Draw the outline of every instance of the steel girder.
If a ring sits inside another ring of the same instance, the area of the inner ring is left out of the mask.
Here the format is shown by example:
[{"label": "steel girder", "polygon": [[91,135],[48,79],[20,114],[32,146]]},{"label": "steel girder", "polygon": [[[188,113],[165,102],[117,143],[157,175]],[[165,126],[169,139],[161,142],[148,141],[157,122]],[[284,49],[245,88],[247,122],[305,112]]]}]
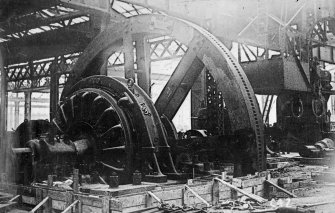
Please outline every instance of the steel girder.
[{"label": "steel girder", "polygon": [[24,37],[53,30],[55,30],[77,24],[89,21],[89,16],[83,12],[74,10],[70,8],[66,8],[61,5],[54,5],[53,7],[37,10],[30,13],[18,16],[10,17],[7,21],[0,23],[0,28],[3,30],[0,35],[1,39],[4,39],[0,42],[15,40],[24,38]]},{"label": "steel girder", "polygon": [[56,72],[58,77],[60,78],[59,83],[62,87],[64,85],[71,70],[74,65],[80,54],[81,53],[75,53],[67,55],[55,57],[38,61],[33,61],[16,65],[10,65],[5,68],[7,75],[8,87],[8,91],[13,91],[17,92],[19,91],[34,90],[38,90],[49,89],[50,83],[51,73]]},{"label": "steel girder", "polygon": [[[54,59],[54,57],[49,59],[43,59],[36,61],[7,66],[6,70],[8,74],[8,91],[13,91],[34,90],[49,89],[50,73],[49,66],[56,61],[60,63],[63,59],[63,65],[58,64],[56,69],[58,73],[64,79],[59,83],[62,87],[65,83],[68,75],[74,64],[79,57],[81,53],[75,53],[64,56],[56,57],[58,60]],[[169,60],[175,58],[180,58],[185,54],[187,47],[183,44],[174,39],[170,38],[163,38],[153,41],[149,41],[150,47],[150,55],[151,61],[156,61]],[[113,52],[111,59],[108,63],[108,67],[124,66],[123,52],[121,51],[119,52]]]}]

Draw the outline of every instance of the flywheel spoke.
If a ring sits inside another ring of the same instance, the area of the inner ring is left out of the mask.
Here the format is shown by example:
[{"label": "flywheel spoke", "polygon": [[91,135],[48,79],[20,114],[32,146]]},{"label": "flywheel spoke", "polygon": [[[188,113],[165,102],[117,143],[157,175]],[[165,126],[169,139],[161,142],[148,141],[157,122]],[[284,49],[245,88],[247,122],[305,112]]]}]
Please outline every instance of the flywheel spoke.
[{"label": "flywheel spoke", "polygon": [[123,145],[124,146],[119,146],[107,148],[102,149],[103,152],[116,151],[125,151],[125,146]]},{"label": "flywheel spoke", "polygon": [[117,138],[121,136],[122,132],[122,128],[121,124],[118,124],[110,128],[101,135],[101,138],[111,137],[112,138]]},{"label": "flywheel spoke", "polygon": [[84,92],[82,96],[82,117],[90,123],[91,123],[90,120],[89,116],[92,109],[92,103],[97,96],[97,94],[89,92]]},{"label": "flywheel spoke", "polygon": [[89,108],[89,105],[86,105],[85,98],[87,96],[91,93],[88,92],[84,92],[86,93],[81,94],[80,99],[81,97],[80,106],[80,112],[82,119],[88,120],[87,119],[87,114],[85,114],[85,110],[88,106]]},{"label": "flywheel spoke", "polygon": [[103,111],[103,112],[97,120],[94,126],[96,127],[100,126],[104,127],[114,125],[118,123],[119,123],[119,119],[116,112],[113,107],[110,107]]},{"label": "flywheel spoke", "polygon": [[110,106],[103,97],[99,96],[97,96],[93,101],[92,106],[89,117],[91,124],[95,124],[103,112]]},{"label": "flywheel spoke", "polygon": [[123,172],[124,170],[124,168],[121,168],[110,165],[101,161],[97,162],[104,166],[112,170],[119,172]]},{"label": "flywheel spoke", "polygon": [[79,96],[75,96],[73,100],[74,112],[74,119],[76,120],[80,120],[81,118],[81,112],[80,114],[81,106],[81,98]]},{"label": "flywheel spoke", "polygon": [[68,120],[66,113],[65,114],[64,104],[60,104],[62,105],[59,105],[59,107],[63,120],[64,118],[64,123],[67,124]]}]

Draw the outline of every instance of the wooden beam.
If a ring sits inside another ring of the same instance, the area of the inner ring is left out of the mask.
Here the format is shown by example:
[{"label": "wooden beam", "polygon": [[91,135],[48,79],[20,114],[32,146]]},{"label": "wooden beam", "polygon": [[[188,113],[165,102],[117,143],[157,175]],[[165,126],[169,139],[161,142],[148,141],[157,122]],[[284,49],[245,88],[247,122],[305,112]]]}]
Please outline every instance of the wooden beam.
[{"label": "wooden beam", "polygon": [[265,182],[276,188],[292,197],[294,198],[298,197],[296,195],[281,187],[275,184],[268,180],[265,180]]},{"label": "wooden beam", "polygon": [[17,195],[15,196],[8,201],[8,202],[12,202],[16,200],[21,197],[21,195]]},{"label": "wooden beam", "polygon": [[217,181],[213,181],[212,192],[212,203],[213,205],[217,205],[219,203],[220,197],[220,189],[219,182]]},{"label": "wooden beam", "polygon": [[[44,212],[48,213],[52,213],[52,200],[51,198],[47,201],[46,205],[46,209],[45,209],[46,211]],[[48,190],[52,188],[53,186],[53,175],[48,175],[48,176],[47,182]]]},{"label": "wooden beam", "polygon": [[187,185],[184,186],[186,190],[184,192],[190,191],[188,192],[190,192],[202,202],[208,207],[210,207],[210,204],[197,193],[193,190]]},{"label": "wooden beam", "polygon": [[10,208],[14,206],[18,203],[14,202],[9,202],[5,203],[2,203],[0,204],[0,208],[1,212],[7,212],[8,209],[12,209]]},{"label": "wooden beam", "polygon": [[110,197],[108,196],[104,196],[102,199],[102,213],[109,213],[110,211]]},{"label": "wooden beam", "polygon": [[61,213],[66,213],[70,211],[79,201],[80,200],[75,200],[75,201],[62,211]]},{"label": "wooden beam", "polygon": [[74,193],[78,193],[79,191],[79,169],[74,169],[73,172],[73,189]]},{"label": "wooden beam", "polygon": [[163,204],[164,202],[162,199],[158,198],[155,194],[150,191],[147,192],[147,193],[150,197],[155,199],[158,203]]},{"label": "wooden beam", "polygon": [[30,213],[34,213],[41,207],[49,200],[49,197],[45,197],[41,202],[30,211],[28,212]]},{"label": "wooden beam", "polygon": [[223,184],[236,191],[256,201],[260,203],[263,203],[267,201],[267,200],[257,195],[251,194],[248,193],[227,182],[217,178],[214,178],[214,181],[218,181]]}]

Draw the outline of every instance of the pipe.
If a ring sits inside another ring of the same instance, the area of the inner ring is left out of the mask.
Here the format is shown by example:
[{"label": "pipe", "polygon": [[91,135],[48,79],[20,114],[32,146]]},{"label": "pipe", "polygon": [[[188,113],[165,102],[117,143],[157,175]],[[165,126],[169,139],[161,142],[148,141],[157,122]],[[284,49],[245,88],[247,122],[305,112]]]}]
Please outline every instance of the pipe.
[{"label": "pipe", "polygon": [[67,144],[62,141],[54,144],[51,144],[44,140],[38,140],[34,139],[29,141],[28,144],[29,147],[21,148],[12,148],[13,153],[18,154],[28,153],[32,153],[34,156],[34,153],[38,152],[40,157],[44,158],[45,157],[50,157],[50,155],[59,154],[73,154],[82,155],[88,150],[91,148],[91,144],[89,140],[87,139],[78,140]]},{"label": "pipe", "polygon": [[33,151],[29,148],[12,148],[13,153],[16,154],[30,153]]}]

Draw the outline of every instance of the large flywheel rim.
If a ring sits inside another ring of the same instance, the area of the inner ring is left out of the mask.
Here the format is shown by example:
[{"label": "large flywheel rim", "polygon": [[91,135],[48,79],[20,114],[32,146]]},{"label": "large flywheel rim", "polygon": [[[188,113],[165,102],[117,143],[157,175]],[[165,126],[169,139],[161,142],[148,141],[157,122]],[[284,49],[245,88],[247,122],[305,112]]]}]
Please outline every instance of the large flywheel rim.
[{"label": "large flywheel rim", "polygon": [[[78,61],[73,70],[75,75],[70,82],[70,84],[78,79],[89,76],[87,68],[92,69],[90,62],[95,58],[101,56],[106,49],[114,44],[127,33],[138,34],[143,33],[161,35],[168,35],[187,45],[194,41],[198,46],[196,57],[200,59],[210,71],[217,81],[226,83],[217,86],[222,91],[228,107],[230,116],[232,119],[232,126],[233,130],[244,129],[253,129],[256,135],[257,157],[257,169],[261,170],[265,168],[264,153],[263,125],[261,114],[251,85],[241,67],[229,51],[222,43],[209,33],[200,27],[188,22],[178,19],[162,15],[142,15],[127,19],[127,20],[117,24],[111,30],[107,30],[98,35],[95,40],[91,43]],[[65,88],[62,96],[66,95],[68,89]]]}]

